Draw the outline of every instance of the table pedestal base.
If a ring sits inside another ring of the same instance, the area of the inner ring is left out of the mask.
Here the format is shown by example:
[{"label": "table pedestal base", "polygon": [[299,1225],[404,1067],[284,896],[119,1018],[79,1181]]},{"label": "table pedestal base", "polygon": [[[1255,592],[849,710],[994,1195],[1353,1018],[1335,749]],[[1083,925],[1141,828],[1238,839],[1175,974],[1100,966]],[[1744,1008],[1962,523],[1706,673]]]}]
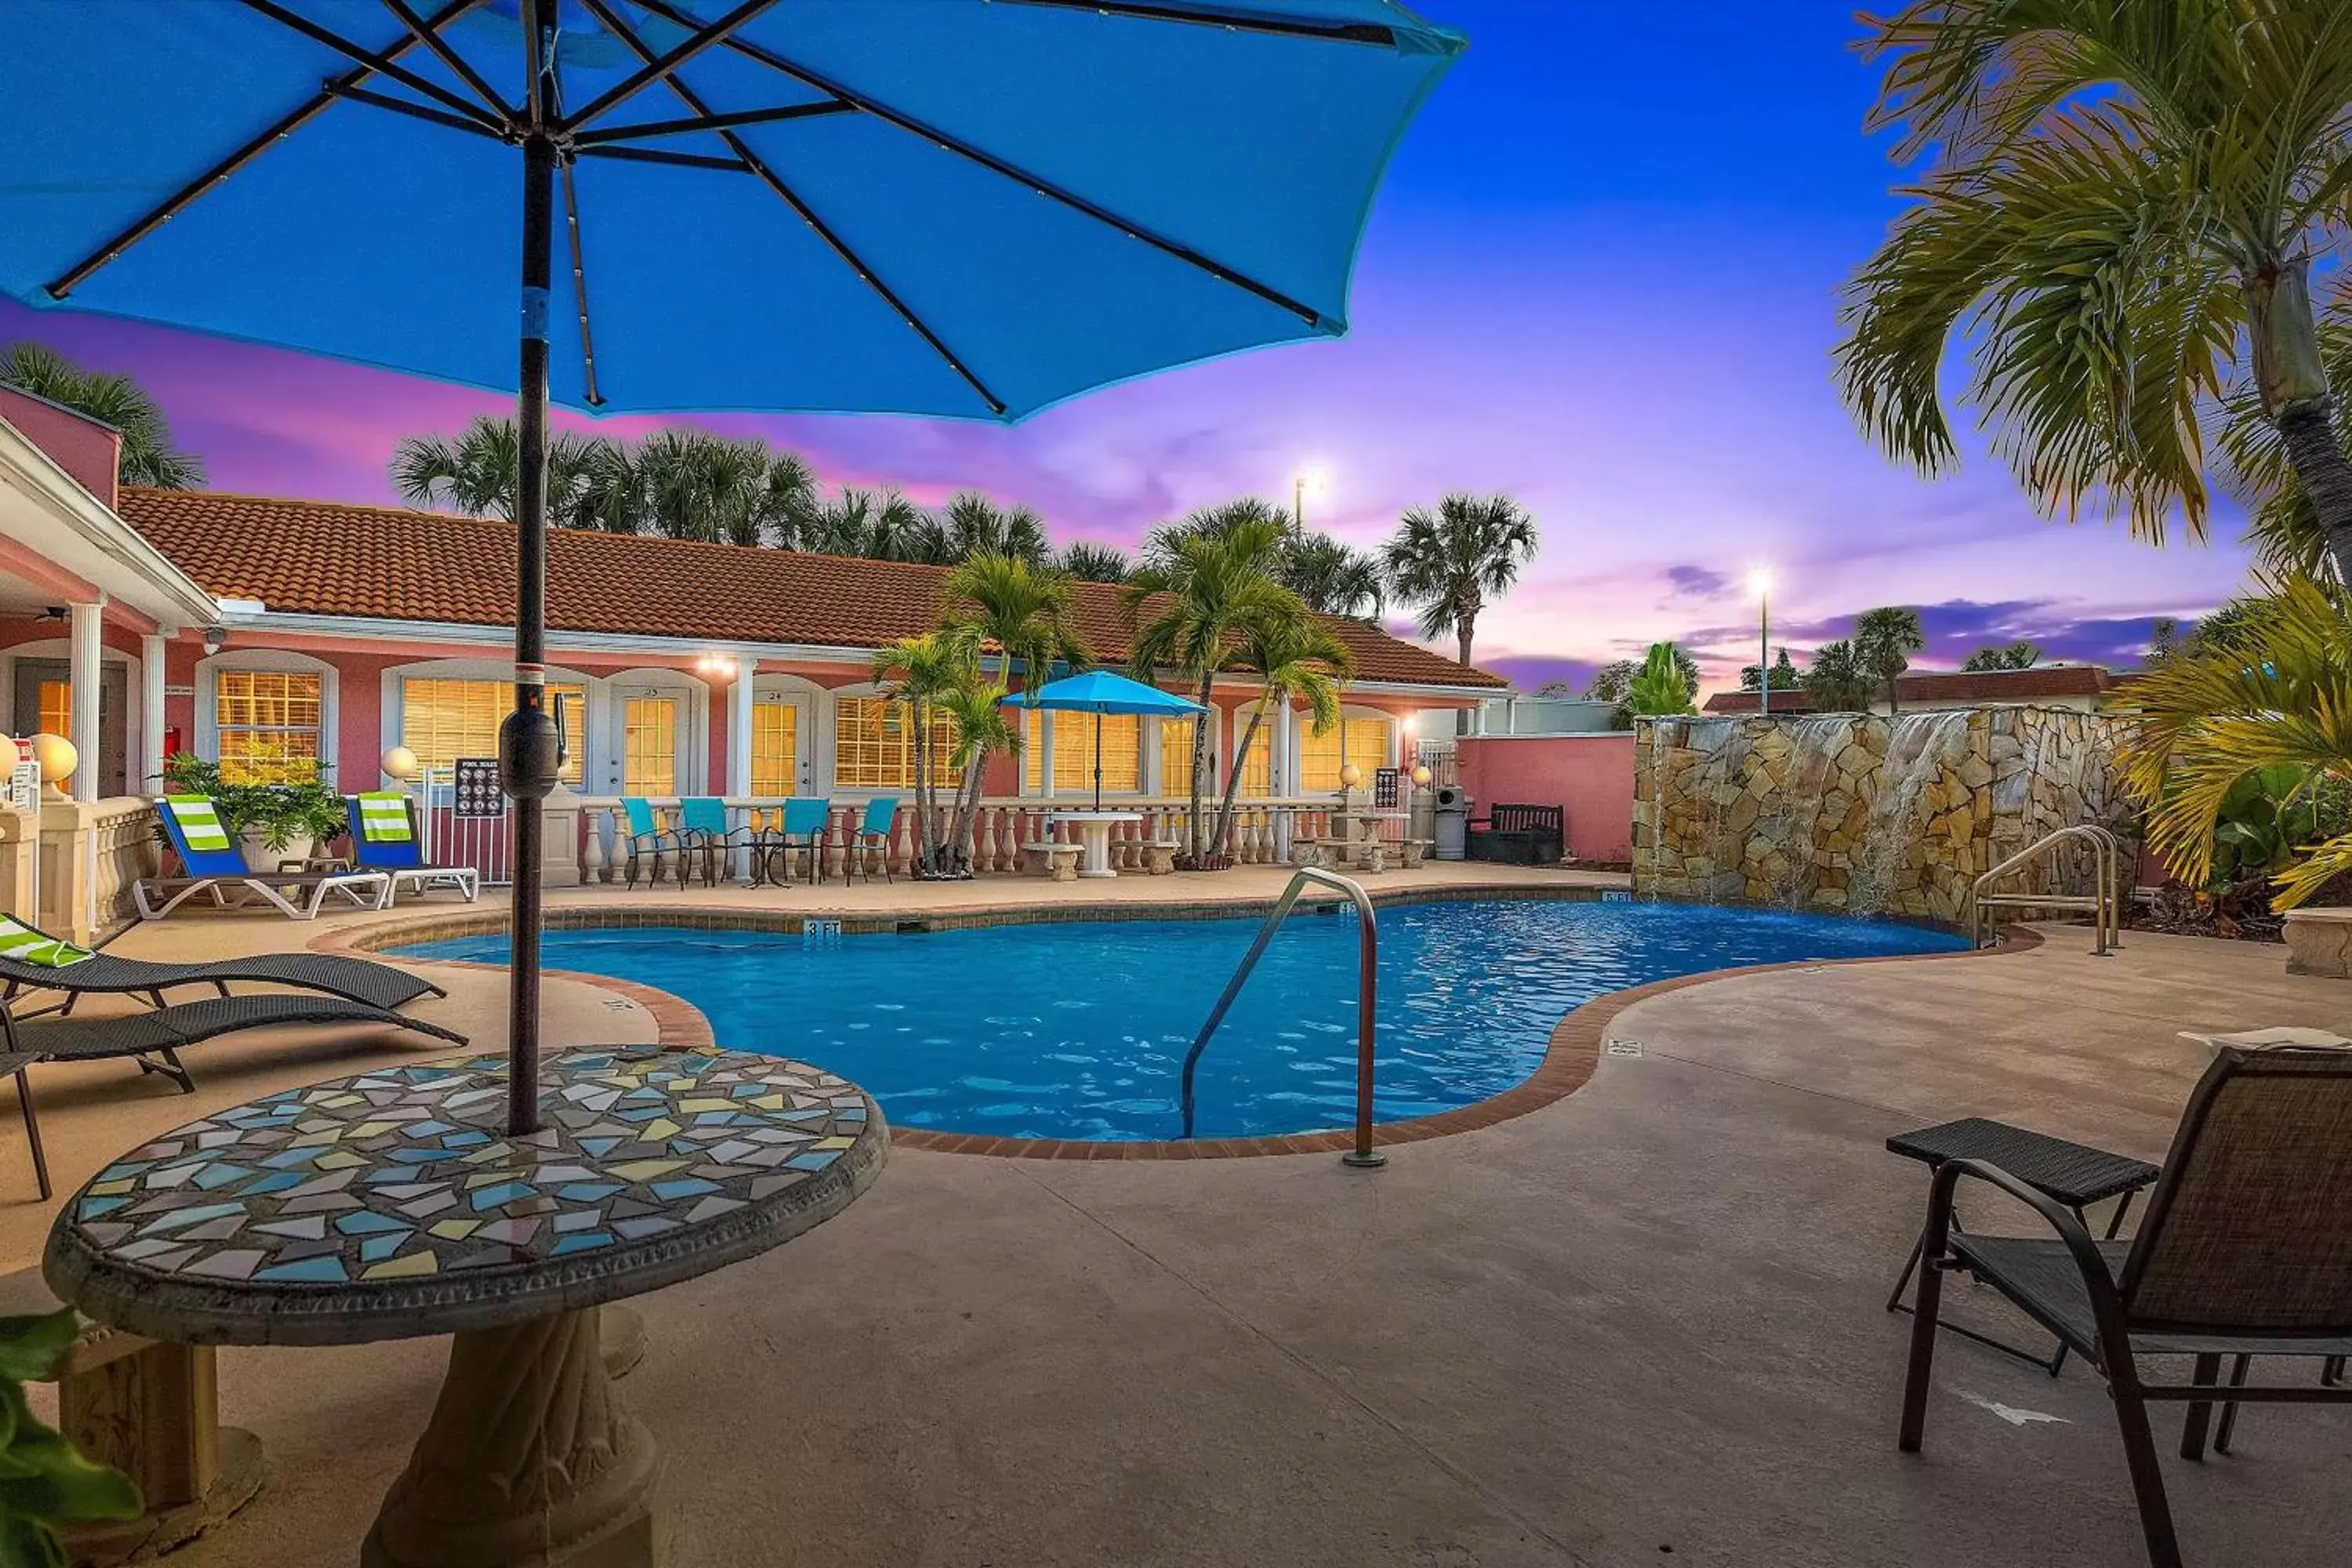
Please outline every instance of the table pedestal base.
[{"label": "table pedestal base", "polygon": [[434,1415],[383,1506],[361,1553],[363,1568],[656,1568],[662,1558],[662,1525],[654,1502],[663,1464],[650,1432],[624,1409],[608,1379],[595,1309],[507,1327],[457,1333]]}]

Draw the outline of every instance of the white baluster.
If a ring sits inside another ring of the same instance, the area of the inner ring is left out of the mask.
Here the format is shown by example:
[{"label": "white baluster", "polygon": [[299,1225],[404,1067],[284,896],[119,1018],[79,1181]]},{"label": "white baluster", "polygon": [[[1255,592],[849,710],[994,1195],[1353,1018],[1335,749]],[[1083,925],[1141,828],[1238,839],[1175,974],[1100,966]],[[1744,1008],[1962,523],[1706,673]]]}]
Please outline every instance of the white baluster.
[{"label": "white baluster", "polygon": [[602,840],[603,821],[605,814],[600,809],[591,806],[579,814],[583,828],[583,838],[579,848],[578,880],[582,886],[593,886],[604,879],[606,870]]}]

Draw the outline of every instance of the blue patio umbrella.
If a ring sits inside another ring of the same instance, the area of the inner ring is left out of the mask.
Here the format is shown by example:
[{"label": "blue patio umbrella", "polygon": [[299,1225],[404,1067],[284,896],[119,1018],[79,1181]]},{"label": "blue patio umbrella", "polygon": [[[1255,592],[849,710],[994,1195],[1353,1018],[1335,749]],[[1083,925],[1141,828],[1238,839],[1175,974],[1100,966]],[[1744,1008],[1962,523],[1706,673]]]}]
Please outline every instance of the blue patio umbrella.
[{"label": "blue patio umbrella", "polygon": [[1464,42],[1389,0],[249,0],[128,5],[13,0],[0,9],[0,290],[30,305],[112,313],[519,394],[520,439],[515,705],[500,733],[502,776],[514,803],[510,1123],[535,1127],[541,799],[556,780],[554,721],[543,710],[544,437],[550,402],[592,410],[875,411],[1012,421],[1092,387],[1245,348],[1345,331],[1348,281],[1361,227],[1392,146]]},{"label": "blue patio umbrella", "polygon": [[1096,717],[1096,742],[1094,750],[1095,810],[1101,809],[1101,720],[1106,713],[1172,718],[1199,716],[1208,711],[1201,704],[1113,672],[1096,670],[1065,678],[1041,686],[1034,694],[1018,694],[1008,700],[1027,708],[1094,713]]}]

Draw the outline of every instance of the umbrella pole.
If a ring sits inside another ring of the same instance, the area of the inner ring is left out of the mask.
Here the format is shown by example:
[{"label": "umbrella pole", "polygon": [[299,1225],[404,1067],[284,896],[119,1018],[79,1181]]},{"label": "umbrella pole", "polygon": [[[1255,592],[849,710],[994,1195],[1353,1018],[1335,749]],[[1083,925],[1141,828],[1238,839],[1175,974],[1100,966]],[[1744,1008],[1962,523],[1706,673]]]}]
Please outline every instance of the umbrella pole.
[{"label": "umbrella pole", "polygon": [[536,131],[523,140],[522,238],[519,405],[520,468],[516,515],[518,583],[513,710],[500,729],[500,761],[505,787],[511,799],[512,894],[508,1123],[510,1136],[537,1131],[543,834],[541,801],[557,783],[557,730],[545,707],[544,595],[546,525],[545,457],[548,409],[548,327],[555,149],[551,140]]}]

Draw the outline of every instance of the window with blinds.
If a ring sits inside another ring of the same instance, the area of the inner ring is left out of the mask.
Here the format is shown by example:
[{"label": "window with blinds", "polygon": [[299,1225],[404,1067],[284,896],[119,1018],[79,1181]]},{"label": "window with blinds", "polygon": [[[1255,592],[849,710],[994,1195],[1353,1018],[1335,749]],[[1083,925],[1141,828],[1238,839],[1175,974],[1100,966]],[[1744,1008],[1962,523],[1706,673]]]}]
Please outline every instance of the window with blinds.
[{"label": "window with blinds", "polygon": [[[1095,786],[1097,718],[1092,713],[1057,712],[1051,715],[1054,730],[1054,776],[1055,795],[1091,794]],[[1101,717],[1102,789],[1105,794],[1134,794],[1141,792],[1140,721],[1136,715],[1105,715]],[[1031,794],[1042,793],[1045,713],[1032,710],[1024,712],[1024,763],[1025,786]]]},{"label": "window with blinds", "polygon": [[[843,788],[909,789],[914,785],[914,745],[912,718],[908,703],[872,697],[843,697],[835,699],[836,749],[835,783]],[[948,788],[961,782],[961,773],[949,761],[958,741],[954,724],[945,715],[934,711],[929,718],[934,782]]]},{"label": "window with blinds", "polygon": [[215,705],[217,762],[224,782],[235,784],[289,784],[316,780],[320,766],[323,677],[315,672],[229,669],[215,673]]},{"label": "window with blinds", "polygon": [[793,795],[797,787],[797,708],[789,702],[756,702],[752,713],[751,790],[756,795],[782,796]]},{"label": "window with blinds", "polygon": [[[512,685],[506,681],[460,679],[407,678],[401,682],[401,744],[414,752],[425,768],[446,769],[460,758],[496,758],[499,727],[512,706]],[[577,787],[583,782],[585,691],[579,684],[554,684],[547,689],[551,713],[560,701],[568,741],[568,756],[561,776],[565,783]]]},{"label": "window with blinds", "polygon": [[1360,788],[1369,787],[1375,769],[1394,765],[1392,721],[1385,718],[1348,717],[1320,735],[1313,734],[1311,724],[1302,719],[1300,727],[1299,792],[1303,794],[1337,793],[1341,787],[1339,772],[1344,761],[1355,763],[1364,775]]}]

